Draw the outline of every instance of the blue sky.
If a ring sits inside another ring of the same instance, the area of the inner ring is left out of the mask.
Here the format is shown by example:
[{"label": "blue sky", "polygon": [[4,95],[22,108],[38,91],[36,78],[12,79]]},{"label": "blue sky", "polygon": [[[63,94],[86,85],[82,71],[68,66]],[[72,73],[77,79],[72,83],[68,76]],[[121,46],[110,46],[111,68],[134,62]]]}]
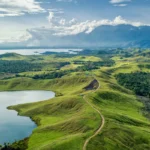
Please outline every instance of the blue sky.
[{"label": "blue sky", "polygon": [[34,38],[34,41],[28,43],[36,45],[37,40],[33,37],[38,35],[40,38],[40,33],[43,37],[45,33],[46,34],[45,38],[51,35],[56,36],[65,36],[69,34],[77,34],[84,31],[88,33],[92,31],[95,27],[107,24],[111,25],[126,24],[131,24],[136,26],[145,25],[150,25],[149,13],[150,15],[150,0],[0,0],[0,26],[1,30],[0,39],[0,43],[18,43],[25,42],[29,40]]}]

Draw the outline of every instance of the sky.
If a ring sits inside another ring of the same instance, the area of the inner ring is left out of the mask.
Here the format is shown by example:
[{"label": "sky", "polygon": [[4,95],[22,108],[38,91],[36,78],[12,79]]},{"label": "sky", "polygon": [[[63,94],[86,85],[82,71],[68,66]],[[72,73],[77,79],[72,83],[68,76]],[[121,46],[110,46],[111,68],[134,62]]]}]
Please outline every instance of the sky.
[{"label": "sky", "polygon": [[97,27],[103,25],[109,25],[130,24],[134,26],[150,25],[150,21],[149,17],[150,11],[150,0],[0,0],[0,45],[13,45],[17,44],[29,46],[40,46],[40,40],[43,42],[42,45],[47,45],[48,41],[46,39],[52,36],[57,37],[57,36],[61,37],[69,35],[75,35],[84,32],[88,34],[93,31]]}]

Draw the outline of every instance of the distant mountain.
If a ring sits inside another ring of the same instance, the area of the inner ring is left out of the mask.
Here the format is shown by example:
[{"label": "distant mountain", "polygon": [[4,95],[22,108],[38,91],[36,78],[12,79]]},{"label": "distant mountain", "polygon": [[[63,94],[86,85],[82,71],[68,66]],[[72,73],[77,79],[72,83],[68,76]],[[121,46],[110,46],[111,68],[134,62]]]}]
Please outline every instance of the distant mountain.
[{"label": "distant mountain", "polygon": [[79,45],[83,46],[85,45],[92,46],[104,46],[108,47],[113,46],[126,47],[150,47],[150,27],[148,26],[144,26],[136,27],[129,25],[120,25],[116,26],[102,26],[98,27],[89,34],[84,34],[86,33],[79,34],[74,37],[70,37],[73,38]]},{"label": "distant mountain", "polygon": [[[75,35],[60,36],[56,36],[52,35],[51,34],[46,32],[42,33],[40,31],[35,33],[31,31],[32,38],[29,40],[21,44],[19,42],[18,46],[16,42],[15,46],[16,48],[21,46],[24,45],[25,47],[30,46],[30,48],[31,48],[33,44],[33,47],[37,47],[44,48],[46,45],[47,49],[48,47],[55,48],[61,47],[70,48],[79,48],[108,47],[135,47],[146,48],[150,48],[150,26],[141,26],[137,27],[130,25],[119,25],[115,26],[109,25],[105,25],[95,28],[91,33],[87,33],[83,32]],[[34,46],[34,42],[35,43],[38,43],[38,47],[37,45]],[[13,47],[12,46],[12,45],[7,44],[7,46]],[[4,48],[4,46],[5,45],[0,45],[2,47]]]},{"label": "distant mountain", "polygon": [[53,46],[55,47],[59,46],[66,47],[91,47],[145,47],[150,47],[150,26],[143,26],[137,27],[130,25],[120,25],[114,26],[108,25],[104,25],[96,28],[90,33],[87,33],[83,32],[76,35],[70,35],[61,37],[57,36],[52,36],[46,35],[43,40],[38,33],[35,35],[31,37],[33,37],[33,41],[38,41],[38,39],[41,46],[43,43],[43,46],[47,43],[49,43],[49,46]]},{"label": "distant mountain", "polygon": [[140,40],[142,41],[137,41],[129,43],[127,46],[128,47],[135,47],[146,48],[150,48],[150,40]]}]

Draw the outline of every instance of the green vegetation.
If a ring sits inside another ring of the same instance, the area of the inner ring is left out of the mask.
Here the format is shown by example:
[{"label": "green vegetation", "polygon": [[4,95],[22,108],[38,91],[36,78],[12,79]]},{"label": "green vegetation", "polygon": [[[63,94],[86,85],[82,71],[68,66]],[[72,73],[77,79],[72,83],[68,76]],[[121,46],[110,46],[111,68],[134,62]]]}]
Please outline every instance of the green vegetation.
[{"label": "green vegetation", "polygon": [[0,149],[3,150],[24,150],[28,148],[27,146],[28,140],[28,138],[26,138],[26,139],[15,142],[12,144],[11,144],[7,143],[9,144],[5,143],[4,146],[0,146]]},{"label": "green vegetation", "polygon": [[30,71],[42,71],[42,68],[44,71],[45,66],[51,66],[56,68],[59,69],[64,66],[69,64],[69,62],[62,62],[57,64],[55,63],[56,64],[52,63],[33,63],[22,60],[12,61],[4,60],[0,60],[0,72],[7,73],[18,73]]},{"label": "green vegetation", "polygon": [[[15,150],[23,150],[22,146],[28,146],[24,149],[33,150],[82,150],[85,141],[96,132],[102,122],[102,121],[99,115],[83,98],[85,94],[88,101],[98,110],[102,113],[105,119],[105,124],[102,130],[97,136],[90,140],[87,146],[87,150],[150,150],[150,121],[148,120],[150,107],[149,93],[150,81],[150,70],[148,66],[150,61],[149,55],[150,50],[134,49],[118,49],[111,49],[94,50],[96,51],[85,50],[74,55],[72,54],[47,54],[39,56],[19,56],[18,60],[12,58],[17,56],[16,55],[9,57],[5,57],[5,61],[16,62],[25,62],[43,66],[37,71],[35,65],[31,70],[26,69],[22,71],[12,72],[7,71],[0,74],[0,90],[51,90],[56,92],[56,97],[50,100],[35,103],[12,106],[8,108],[18,111],[20,116],[29,116],[36,122],[38,126],[29,138],[23,142],[15,143],[9,146]],[[97,79],[100,84],[100,89],[94,92],[98,85]],[[137,99],[137,94],[144,96]],[[4,57],[0,57],[3,61]]]},{"label": "green vegetation", "polygon": [[150,73],[140,72],[134,72],[136,73],[124,74],[119,74],[117,75],[117,79],[119,83],[127,88],[132,90],[138,95],[145,96],[150,98]]},{"label": "green vegetation", "polygon": [[37,71],[41,70],[41,65],[39,64],[32,64],[25,61],[12,61],[0,60],[0,72],[9,73],[18,73],[22,72],[35,70]]}]

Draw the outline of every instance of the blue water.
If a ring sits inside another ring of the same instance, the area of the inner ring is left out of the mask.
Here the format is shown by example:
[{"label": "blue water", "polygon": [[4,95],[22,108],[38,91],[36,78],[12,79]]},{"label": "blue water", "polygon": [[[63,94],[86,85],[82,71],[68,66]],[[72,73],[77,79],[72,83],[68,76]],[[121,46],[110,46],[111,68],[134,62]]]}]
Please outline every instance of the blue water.
[{"label": "blue water", "polygon": [[4,50],[0,49],[0,56],[1,54],[10,53],[15,53],[23,55],[38,55],[42,54],[46,52],[59,52],[57,53],[61,52],[70,53],[75,53],[72,51],[82,51],[82,49],[18,49]]},{"label": "blue water", "polygon": [[13,92],[0,92],[0,144],[9,143],[7,142],[11,143],[17,140],[20,140],[25,138],[26,137],[30,136],[33,130],[36,126],[36,124],[28,117],[26,117],[18,116],[16,111],[12,110],[8,110],[7,107],[10,106],[14,105],[27,103],[34,102],[51,99],[51,98],[55,97],[55,93],[48,91],[17,91]]}]

